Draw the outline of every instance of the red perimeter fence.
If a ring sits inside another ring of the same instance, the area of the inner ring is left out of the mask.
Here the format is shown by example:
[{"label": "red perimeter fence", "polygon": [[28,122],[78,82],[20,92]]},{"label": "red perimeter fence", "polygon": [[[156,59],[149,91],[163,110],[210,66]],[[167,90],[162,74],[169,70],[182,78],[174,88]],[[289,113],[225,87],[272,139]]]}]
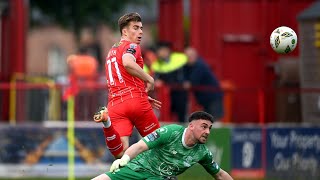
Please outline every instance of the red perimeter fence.
[{"label": "red perimeter fence", "polygon": [[[317,95],[320,91],[320,89],[316,88],[303,89],[299,88],[270,88],[266,89],[258,88],[236,88],[229,82],[221,82],[224,94],[223,101],[224,116],[219,120],[223,123],[233,123],[237,124],[250,123],[254,123],[261,124],[273,122],[303,122],[303,109],[312,109],[311,105],[317,107],[317,103],[309,103],[307,107],[303,101],[303,96]],[[22,82],[16,81],[9,83],[0,83],[1,119],[2,122],[21,122],[51,120],[66,120],[67,106],[62,97],[68,85],[64,84],[58,84],[52,81],[40,82]],[[88,84],[84,83],[79,85],[80,92],[75,98],[75,120],[91,120],[93,113],[97,110],[99,106],[104,106],[107,101],[108,95],[105,84],[96,82]],[[177,121],[175,117],[170,111],[170,103],[169,93],[171,89],[181,87],[175,87],[164,86],[160,87],[156,87],[151,96],[163,102],[162,108],[156,112],[160,121],[167,122],[172,122]],[[188,113],[197,110],[204,110],[196,101],[192,93],[196,88],[188,90]],[[268,104],[268,98],[270,94],[275,94],[275,104],[272,105]],[[252,114],[251,119],[239,119],[239,114]],[[236,98],[244,103],[240,106],[236,106],[232,103]],[[269,107],[273,108],[274,116],[266,113]],[[254,99],[253,104],[248,104],[253,101],[245,101],[249,99]],[[277,117],[274,119],[268,119],[271,117]],[[205,86],[199,89],[206,89]]]}]

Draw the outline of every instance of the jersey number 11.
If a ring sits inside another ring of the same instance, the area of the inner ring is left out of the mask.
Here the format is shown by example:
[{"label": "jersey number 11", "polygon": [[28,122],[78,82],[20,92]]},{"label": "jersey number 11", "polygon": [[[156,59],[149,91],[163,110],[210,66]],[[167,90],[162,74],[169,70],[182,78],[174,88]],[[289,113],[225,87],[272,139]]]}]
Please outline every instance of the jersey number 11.
[{"label": "jersey number 11", "polygon": [[[112,68],[114,68],[115,68],[118,79],[120,83],[123,83],[123,79],[120,71],[119,68],[118,64],[116,60],[116,57],[112,57],[111,60],[109,59],[106,61],[108,70],[109,81],[110,85],[114,85],[114,79],[112,73],[113,72]],[[113,63],[113,67],[112,66]]]}]

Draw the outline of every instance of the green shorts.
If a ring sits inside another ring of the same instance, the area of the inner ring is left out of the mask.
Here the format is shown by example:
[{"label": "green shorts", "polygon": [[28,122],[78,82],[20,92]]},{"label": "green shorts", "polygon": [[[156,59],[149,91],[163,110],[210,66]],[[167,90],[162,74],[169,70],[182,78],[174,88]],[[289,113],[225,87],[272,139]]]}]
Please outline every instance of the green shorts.
[{"label": "green shorts", "polygon": [[141,170],[137,171],[135,171],[125,166],[125,167],[120,168],[118,171],[112,173],[110,172],[106,172],[105,174],[109,176],[111,180],[129,180],[127,179],[134,180],[163,180],[164,178],[165,177],[156,176],[146,171]]}]

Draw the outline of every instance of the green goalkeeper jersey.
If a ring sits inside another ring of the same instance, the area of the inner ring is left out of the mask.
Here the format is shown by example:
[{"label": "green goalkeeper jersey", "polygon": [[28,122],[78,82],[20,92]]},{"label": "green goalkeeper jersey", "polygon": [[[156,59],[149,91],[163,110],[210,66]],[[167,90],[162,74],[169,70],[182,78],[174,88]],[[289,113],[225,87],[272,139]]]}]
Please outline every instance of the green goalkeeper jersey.
[{"label": "green goalkeeper jersey", "polygon": [[196,144],[195,146],[191,147],[186,146],[184,140],[184,135],[186,130],[183,126],[172,124],[160,128],[143,138],[143,140],[150,149],[140,154],[126,165],[133,170],[139,170],[148,171],[155,175],[167,177],[168,176],[176,176],[182,173],[186,170],[192,166],[197,163],[201,164],[206,170],[206,171],[212,175],[216,174],[220,169],[217,163],[213,160],[213,155],[204,144]]}]

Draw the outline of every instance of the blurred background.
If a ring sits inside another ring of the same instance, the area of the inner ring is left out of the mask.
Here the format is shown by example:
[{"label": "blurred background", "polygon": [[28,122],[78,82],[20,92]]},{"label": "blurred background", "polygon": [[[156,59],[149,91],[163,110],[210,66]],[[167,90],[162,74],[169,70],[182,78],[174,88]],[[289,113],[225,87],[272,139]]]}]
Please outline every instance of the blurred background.
[{"label": "blurred background", "polygon": [[[196,110],[205,110],[213,114],[217,120],[211,134],[208,145],[214,153],[217,162],[237,179],[320,179],[320,75],[320,1],[314,0],[130,0],[117,1],[113,0],[56,0],[52,1],[30,0],[0,0],[0,174],[0,178],[37,179],[36,177],[48,178],[77,179],[93,177],[106,171],[113,159],[106,148],[101,126],[92,122],[92,116],[100,106],[106,105],[108,96],[105,77],[104,59],[112,45],[120,40],[120,33],[117,26],[117,18],[128,12],[137,12],[142,16],[144,31],[141,47],[145,62],[145,70],[155,78],[156,82],[155,90],[149,95],[163,102],[161,110],[155,111],[161,123],[186,123],[187,114]],[[292,53],[284,55],[276,54],[270,46],[270,33],[279,26],[288,26],[298,34],[298,46]],[[179,54],[188,58],[182,63],[179,59],[171,58],[172,62],[181,66],[159,68],[162,58],[161,47],[167,47],[167,54]],[[211,179],[197,166],[181,175],[178,179]],[[192,60],[202,61],[201,69],[196,69]],[[132,143],[140,139],[136,132],[131,139]],[[88,55],[92,58],[86,59],[81,55]],[[68,58],[76,63],[67,63]],[[70,148],[74,148],[74,153],[70,154]]]}]

